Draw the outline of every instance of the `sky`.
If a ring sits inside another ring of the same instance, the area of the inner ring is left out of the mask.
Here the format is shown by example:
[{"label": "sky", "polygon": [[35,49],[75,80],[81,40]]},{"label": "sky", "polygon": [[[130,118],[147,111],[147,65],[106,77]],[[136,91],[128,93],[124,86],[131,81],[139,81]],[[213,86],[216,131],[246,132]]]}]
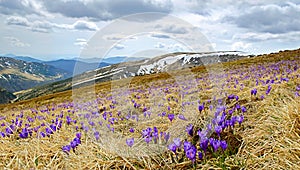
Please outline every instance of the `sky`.
[{"label": "sky", "polygon": [[161,53],[192,50],[197,51],[226,51],[237,50],[252,54],[270,53],[288,49],[300,49],[300,2],[295,0],[284,1],[280,0],[254,0],[250,1],[242,0],[238,1],[230,0],[131,0],[124,1],[120,0],[6,0],[0,0],[0,54],[10,54],[28,56],[43,60],[66,59],[78,57],[82,58],[124,56],[140,56],[147,57]]}]

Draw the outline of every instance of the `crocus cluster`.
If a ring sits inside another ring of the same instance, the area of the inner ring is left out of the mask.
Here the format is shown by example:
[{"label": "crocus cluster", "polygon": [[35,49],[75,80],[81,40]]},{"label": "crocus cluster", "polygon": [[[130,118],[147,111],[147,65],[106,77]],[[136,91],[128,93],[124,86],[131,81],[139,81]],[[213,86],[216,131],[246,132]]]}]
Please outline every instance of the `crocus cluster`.
[{"label": "crocus cluster", "polygon": [[[221,139],[221,135],[226,129],[230,129],[234,128],[234,127],[237,122],[240,126],[244,119],[243,112],[244,114],[247,110],[245,106],[241,106],[237,103],[232,109],[227,109],[226,106],[219,104],[224,103],[220,100],[218,100],[218,104],[215,108],[212,104],[209,109],[214,112],[214,116],[211,121],[211,122],[206,125],[206,127],[197,130],[196,134],[195,128],[193,124],[188,124],[186,128],[186,132],[188,137],[182,141],[179,137],[172,140],[174,141],[167,146],[169,150],[176,154],[178,150],[180,150],[183,148],[186,158],[194,162],[197,158],[201,160],[203,159],[204,155],[208,154],[208,152],[212,152],[225,151],[228,147],[227,141]],[[199,140],[195,146],[192,142],[195,136],[198,136]],[[229,100],[234,99],[238,100],[235,94],[228,97]],[[200,104],[201,111],[205,110],[204,104]],[[239,114],[241,115],[236,116],[232,113]]]},{"label": "crocus cluster", "polygon": [[62,150],[67,153],[69,153],[71,149],[75,150],[76,147],[81,144],[81,133],[77,133],[75,138],[71,141],[69,145],[66,145],[62,147]]}]

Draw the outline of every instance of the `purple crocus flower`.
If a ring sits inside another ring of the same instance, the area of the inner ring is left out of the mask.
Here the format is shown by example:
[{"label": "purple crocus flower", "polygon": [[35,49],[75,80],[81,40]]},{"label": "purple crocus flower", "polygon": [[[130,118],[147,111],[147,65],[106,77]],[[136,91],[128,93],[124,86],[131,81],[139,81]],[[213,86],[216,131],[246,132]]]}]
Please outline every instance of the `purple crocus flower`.
[{"label": "purple crocus flower", "polygon": [[174,114],[168,114],[168,118],[172,123],[172,121],[175,117]]},{"label": "purple crocus flower", "polygon": [[184,116],[183,114],[179,114],[178,117],[179,119],[183,120],[187,120]]},{"label": "purple crocus flower", "polygon": [[216,132],[219,137],[220,135],[220,134],[222,131],[222,127],[218,125],[216,126],[215,127],[215,132]]},{"label": "purple crocus flower", "polygon": [[130,130],[128,130],[132,133],[134,133],[135,129],[134,131],[134,128],[130,128]]},{"label": "purple crocus flower", "polygon": [[81,144],[81,142],[80,138],[75,137],[73,141],[74,141],[78,144],[77,145]]},{"label": "purple crocus flower", "polygon": [[221,150],[226,150],[227,148],[227,144],[225,140],[221,140],[223,141],[220,141],[220,147],[223,149]]},{"label": "purple crocus flower", "polygon": [[100,139],[100,134],[97,130],[95,133],[94,131],[94,136],[97,141]]},{"label": "purple crocus flower", "polygon": [[251,90],[251,95],[254,95],[254,97],[257,93],[257,89],[255,88]]},{"label": "purple crocus flower", "polygon": [[70,145],[72,149],[75,149],[76,145],[77,147],[77,142],[76,141],[72,141],[71,140]]},{"label": "purple crocus flower", "polygon": [[199,112],[202,112],[204,109],[204,105],[202,104],[203,105],[199,105],[198,108]]},{"label": "purple crocus flower", "polygon": [[150,144],[148,143],[152,141],[152,137],[150,136],[148,136],[144,139],[147,144]]},{"label": "purple crocus flower", "polygon": [[191,161],[195,161],[196,157],[196,154],[197,150],[195,146],[191,145],[191,147],[187,150],[186,151],[186,157],[190,159]]},{"label": "purple crocus flower", "polygon": [[191,136],[193,136],[193,125],[191,124],[189,124],[186,128],[187,133]]},{"label": "purple crocus flower", "polygon": [[0,131],[0,135],[1,137],[5,137],[5,133],[1,132]]},{"label": "purple crocus flower", "polygon": [[152,129],[149,127],[146,129],[142,130],[142,136],[145,137],[152,135],[151,134]]},{"label": "purple crocus flower", "polygon": [[216,152],[220,146],[220,141],[215,139],[214,141],[213,139],[213,146],[212,144],[214,151],[215,152]]},{"label": "purple crocus flower", "polygon": [[6,130],[6,134],[9,135],[13,134],[13,132],[11,128],[8,127],[4,130]]},{"label": "purple crocus flower", "polygon": [[230,121],[230,126],[234,127],[235,124],[237,120],[237,116],[233,116]]},{"label": "purple crocus flower", "polygon": [[45,130],[47,135],[53,134],[53,131],[49,128],[47,127]]},{"label": "purple crocus flower", "polygon": [[19,134],[20,138],[27,138],[29,133],[27,129],[28,128],[25,128],[21,130],[23,131]]},{"label": "purple crocus flower", "polygon": [[269,85],[267,91],[266,89],[266,94],[267,96],[270,92],[272,88],[271,85]]},{"label": "purple crocus flower", "polygon": [[235,108],[237,109],[235,110],[239,110],[241,108],[239,104],[236,104]]},{"label": "purple crocus flower", "polygon": [[209,140],[208,141],[207,137],[206,137],[200,140],[200,147],[205,153],[207,151]]},{"label": "purple crocus flower", "polygon": [[175,138],[173,141],[177,148],[178,146],[178,149],[181,145],[181,141],[180,138]]},{"label": "purple crocus flower", "polygon": [[56,126],[53,124],[51,124],[50,127],[52,130],[52,131],[56,131]]},{"label": "purple crocus flower", "polygon": [[183,143],[184,149],[186,151],[191,148],[192,144],[190,142],[186,141]]},{"label": "purple crocus flower", "polygon": [[241,109],[241,110],[244,114],[247,110],[245,106],[242,106]]},{"label": "purple crocus flower", "polygon": [[201,161],[203,158],[203,153],[202,152],[198,152],[198,157]]},{"label": "purple crocus flower", "polygon": [[89,125],[91,126],[95,126],[95,123],[93,121],[89,121]]},{"label": "purple crocus flower", "polygon": [[241,125],[242,121],[243,123],[244,117],[245,116],[241,115],[237,117],[237,120],[240,125]]},{"label": "purple crocus flower", "polygon": [[168,145],[168,149],[175,153],[176,153],[177,147],[175,143],[170,143],[172,144]]},{"label": "purple crocus flower", "polygon": [[80,139],[81,139],[81,135],[82,136],[80,132],[78,132],[77,134],[76,132],[76,137]]},{"label": "purple crocus flower", "polygon": [[232,94],[228,96],[229,101],[230,100],[235,98],[236,97]]},{"label": "purple crocus flower", "polygon": [[40,132],[40,136],[43,138],[47,136],[46,135],[44,132]]},{"label": "purple crocus flower", "polygon": [[70,153],[71,147],[70,145],[65,145],[67,146],[63,146],[62,149],[63,151],[68,153],[69,151]]},{"label": "purple crocus flower", "polygon": [[132,147],[134,143],[134,138],[128,138],[130,139],[126,139],[126,144],[130,147]]},{"label": "purple crocus flower", "polygon": [[153,127],[153,131],[152,136],[155,136],[153,137],[158,138],[158,131],[157,127]]},{"label": "purple crocus flower", "polygon": [[68,116],[66,116],[66,122],[69,126],[72,121],[72,119]]},{"label": "purple crocus flower", "polygon": [[168,132],[169,133],[164,132],[165,135],[164,136],[165,141],[166,141],[167,143],[170,138],[170,133]]}]

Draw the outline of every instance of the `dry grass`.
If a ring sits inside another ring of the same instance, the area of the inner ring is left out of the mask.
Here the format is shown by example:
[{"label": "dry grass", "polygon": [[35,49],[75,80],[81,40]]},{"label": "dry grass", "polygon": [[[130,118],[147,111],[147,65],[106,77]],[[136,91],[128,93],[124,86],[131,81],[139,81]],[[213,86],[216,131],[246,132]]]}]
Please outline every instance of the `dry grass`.
[{"label": "dry grass", "polygon": [[[81,144],[75,151],[68,154],[61,151],[61,147],[69,143],[74,137],[75,131],[73,126],[68,126],[64,124],[59,133],[56,133],[49,138],[39,139],[40,138],[19,139],[15,137],[5,138],[0,138],[0,169],[113,169],[224,169],[228,168],[233,169],[300,169],[300,108],[299,97],[294,97],[293,88],[300,82],[298,77],[287,83],[274,85],[271,94],[263,100],[251,97],[249,93],[254,83],[250,81],[242,82],[247,86],[242,90],[227,88],[227,92],[236,94],[240,96],[240,101],[249,108],[243,124],[234,129],[233,133],[226,132],[228,138],[237,146],[237,153],[225,156],[212,156],[204,161],[197,160],[195,165],[185,159],[181,160],[172,153],[164,151],[154,145],[139,145],[139,138],[136,139],[136,147],[129,151],[122,140],[111,136],[101,136],[105,145],[100,145],[88,135],[83,135]],[[61,103],[78,99],[78,96],[72,96],[72,91],[66,91],[16,103],[0,106],[2,114],[10,115],[25,110],[25,115],[33,115],[25,109]],[[223,64],[225,72],[241,67],[245,69],[254,64],[266,62],[267,63],[283,60],[299,60],[298,54],[300,50],[288,51],[277,54],[266,55],[255,58],[241,60]],[[169,74],[161,73],[159,74],[135,77],[130,82],[130,88],[146,89],[152,86],[164,86],[175,81]],[[89,100],[87,93],[94,89],[99,96],[109,96],[110,91],[122,87],[122,81],[112,81],[78,89],[76,94],[85,100]],[[179,133],[187,125],[175,120],[170,127],[167,121],[157,118],[148,122],[144,120],[142,124],[136,124],[137,129],[142,129],[150,125],[155,125],[163,129]],[[175,87],[167,97],[177,98],[180,102],[189,101],[197,101],[197,98],[207,99],[215,92],[211,89],[202,93],[196,93],[184,99],[181,98]],[[145,95],[140,101],[147,107],[153,102],[157,102],[163,100],[158,96],[151,100]],[[200,126],[205,118],[201,119],[193,114],[195,108],[191,107],[190,110],[186,110],[188,116],[197,118],[193,120]],[[192,68],[192,72],[196,73],[196,77],[206,76],[205,67]],[[180,111],[181,107],[172,102],[164,101],[167,105],[172,105],[175,113]],[[209,88],[210,84],[198,84],[197,88]],[[174,72],[185,78],[186,70]],[[119,124],[115,129],[126,129],[127,125]],[[267,87],[259,86],[258,91],[263,93]],[[57,114],[61,111],[67,112],[67,108],[62,108],[55,111]],[[127,105],[119,106],[123,110],[127,110]],[[151,154],[147,156],[147,151],[158,151]],[[155,112],[160,112],[162,108],[154,108]],[[131,95],[144,95],[136,92]],[[50,121],[51,116],[45,114]],[[119,98],[124,101],[129,98]],[[116,110],[111,111],[116,115]],[[109,103],[103,105],[108,107]],[[127,122],[133,124],[135,122]]]},{"label": "dry grass", "polygon": [[283,88],[277,88],[275,93],[272,94],[272,98],[268,98],[262,102],[255,105],[247,116],[244,126],[246,127],[241,133],[244,142],[238,155],[236,156],[245,160],[245,167],[248,169],[300,169],[300,117],[300,106],[299,99],[295,98],[290,95],[290,91]]}]

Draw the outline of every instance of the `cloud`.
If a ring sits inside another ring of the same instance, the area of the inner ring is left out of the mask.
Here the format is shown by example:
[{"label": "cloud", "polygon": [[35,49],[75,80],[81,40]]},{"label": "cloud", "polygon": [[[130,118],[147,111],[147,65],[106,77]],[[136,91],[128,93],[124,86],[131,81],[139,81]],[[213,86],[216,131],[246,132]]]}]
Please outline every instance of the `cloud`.
[{"label": "cloud", "polygon": [[71,28],[78,30],[84,30],[95,31],[99,30],[97,25],[96,24],[92,22],[82,21],[78,20],[80,21],[77,21],[73,24]]},{"label": "cloud", "polygon": [[151,34],[151,37],[158,38],[162,38],[166,39],[170,38],[170,36],[162,34],[158,34],[154,33],[155,34]]},{"label": "cloud", "polygon": [[155,46],[155,48],[165,48],[166,45],[164,43],[158,42]]},{"label": "cloud", "polygon": [[26,27],[28,29],[34,32],[40,32],[45,33],[52,32],[54,28],[55,29],[75,30],[80,30],[95,31],[99,30],[98,26],[95,23],[87,21],[79,20],[72,24],[58,24],[54,23],[44,20],[42,21],[38,20],[32,21],[31,22],[27,20],[27,18],[16,16],[11,16],[6,19],[6,24],[9,25],[14,25]]},{"label": "cloud", "polygon": [[171,45],[167,46],[167,49],[171,50],[172,52],[176,52],[189,51],[187,47],[183,46],[182,44],[176,43],[174,44],[169,44]]},{"label": "cloud", "polygon": [[254,31],[268,33],[286,33],[292,31],[300,31],[300,18],[297,16],[300,16],[300,5],[292,3],[287,3],[285,4],[272,4],[256,6],[250,7],[244,14],[231,17],[227,17],[227,21],[231,21],[239,27],[248,29]]},{"label": "cloud", "polygon": [[31,45],[27,43],[25,43],[18,39],[14,37],[8,36],[10,37],[5,37],[5,39],[7,39],[12,47],[30,47]]},{"label": "cloud", "polygon": [[145,12],[160,12],[167,13],[171,12],[173,6],[170,0],[165,1],[151,0],[138,0],[122,1],[100,0],[96,1],[92,0],[72,1],[58,0],[55,1],[43,0],[44,7],[46,8],[48,12],[60,14],[67,17],[76,18],[89,18],[95,20],[110,20],[127,15]]},{"label": "cloud", "polygon": [[187,28],[183,27],[184,26],[180,26],[173,24],[168,24],[170,25],[166,25],[162,26],[161,30],[164,32],[168,33],[177,34],[184,34],[188,33]]},{"label": "cloud", "polygon": [[252,44],[250,43],[246,43],[239,41],[241,42],[236,42],[232,44],[231,49],[237,51],[246,51],[244,52],[249,51],[250,48],[252,48]]},{"label": "cloud", "polygon": [[122,44],[116,44],[114,47],[115,49],[120,50],[125,48],[126,47]]},{"label": "cloud", "polygon": [[77,38],[74,44],[74,45],[81,46],[86,46],[87,44],[87,40],[83,38]]},{"label": "cloud", "polygon": [[74,43],[75,46],[79,46],[80,48],[81,49],[85,49],[83,48],[87,47],[88,44],[86,39],[82,38],[77,38]]},{"label": "cloud", "polygon": [[17,15],[15,14],[22,15],[26,15],[35,14],[43,16],[46,16],[47,14],[44,10],[41,3],[39,1],[35,0],[0,0],[0,13],[6,15]]},{"label": "cloud", "polygon": [[9,25],[13,25],[26,26],[30,26],[30,25],[29,21],[25,18],[17,16],[10,16],[12,17],[8,17],[6,20],[6,23]]},{"label": "cloud", "polygon": [[295,41],[299,40],[300,35],[300,31],[295,31],[297,32],[279,33],[275,34],[271,33],[257,33],[253,32],[241,33],[235,34],[233,37],[234,40],[239,40],[253,42],[257,42],[273,40],[286,41]]}]

